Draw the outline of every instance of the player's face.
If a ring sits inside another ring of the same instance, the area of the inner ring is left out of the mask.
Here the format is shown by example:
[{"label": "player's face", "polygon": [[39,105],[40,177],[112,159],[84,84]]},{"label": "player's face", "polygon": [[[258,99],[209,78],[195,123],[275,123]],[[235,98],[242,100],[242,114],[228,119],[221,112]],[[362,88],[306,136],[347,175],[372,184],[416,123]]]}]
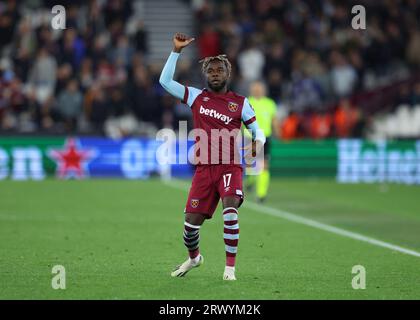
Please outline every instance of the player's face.
[{"label": "player's face", "polygon": [[222,61],[218,61],[216,60],[210,62],[207,68],[206,75],[208,87],[213,91],[218,92],[225,88],[228,78],[228,71],[225,65]]}]

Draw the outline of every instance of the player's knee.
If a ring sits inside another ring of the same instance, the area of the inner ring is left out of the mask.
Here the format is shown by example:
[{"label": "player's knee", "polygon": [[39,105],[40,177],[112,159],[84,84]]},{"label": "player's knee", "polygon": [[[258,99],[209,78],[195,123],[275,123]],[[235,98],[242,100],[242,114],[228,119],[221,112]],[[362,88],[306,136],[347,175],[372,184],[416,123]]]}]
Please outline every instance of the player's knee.
[{"label": "player's knee", "polygon": [[225,208],[232,207],[237,209],[238,208],[240,203],[240,199],[237,197],[224,197],[222,203],[223,201],[223,207]]},{"label": "player's knee", "polygon": [[186,213],[185,220],[187,222],[193,225],[197,225],[198,226],[202,225],[205,219],[205,216],[201,214],[197,213],[192,214],[190,213]]}]

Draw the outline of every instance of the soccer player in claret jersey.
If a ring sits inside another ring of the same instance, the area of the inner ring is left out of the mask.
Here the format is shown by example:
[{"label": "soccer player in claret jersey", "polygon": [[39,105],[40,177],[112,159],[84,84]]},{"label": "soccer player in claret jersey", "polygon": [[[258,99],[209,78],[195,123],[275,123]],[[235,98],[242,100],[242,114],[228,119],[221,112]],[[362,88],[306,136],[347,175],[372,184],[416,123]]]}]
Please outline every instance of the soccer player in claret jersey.
[{"label": "soccer player in claret jersey", "polygon": [[[200,129],[207,134],[206,149],[209,153],[209,158],[217,154],[219,161],[199,162],[196,167],[185,210],[185,217],[183,239],[189,253],[189,258],[183,263],[177,266],[171,274],[174,277],[182,277],[193,268],[200,266],[203,262],[203,257],[199,252],[200,228],[206,219],[210,220],[221,198],[223,203],[224,237],[226,256],[226,264],[223,276],[223,280],[236,280],[235,273],[235,261],[238,245],[239,236],[238,209],[243,201],[243,190],[242,183],[243,169],[241,163],[237,163],[235,155],[236,149],[231,140],[226,143],[231,143],[230,148],[224,148],[225,139],[220,145],[218,138],[216,144],[210,135],[216,130],[224,130],[229,133],[240,129],[242,121],[252,133],[252,143],[244,148],[246,152],[245,157],[248,159],[262,150],[265,140],[265,136],[258,126],[254,111],[247,98],[228,90],[228,82],[231,72],[231,65],[225,55],[203,58],[202,70],[207,83],[207,88],[202,90],[193,87],[185,86],[173,80],[177,60],[183,48],[189,45],[194,39],[180,33],[176,33],[173,39],[174,47],[162,71],[160,78],[160,84],[172,95],[180,99],[191,108],[193,115],[193,124],[195,129]],[[228,162],[222,160],[226,155],[228,149]]]}]

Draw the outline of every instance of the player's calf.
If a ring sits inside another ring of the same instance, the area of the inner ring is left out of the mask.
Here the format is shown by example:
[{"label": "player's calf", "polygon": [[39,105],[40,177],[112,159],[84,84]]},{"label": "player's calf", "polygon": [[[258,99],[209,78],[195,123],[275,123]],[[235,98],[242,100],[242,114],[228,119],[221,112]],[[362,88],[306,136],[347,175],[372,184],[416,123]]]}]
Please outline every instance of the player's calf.
[{"label": "player's calf", "polygon": [[195,225],[185,221],[184,224],[184,228],[183,237],[184,243],[188,250],[189,258],[183,263],[175,268],[171,274],[171,276],[176,277],[182,277],[189,271],[193,268],[197,267],[203,263],[203,258],[199,252],[199,243],[200,237],[199,233],[200,225]]},{"label": "player's calf", "polygon": [[190,258],[192,259],[196,258],[199,254],[199,242],[200,238],[199,233],[200,226],[198,225],[194,225],[187,222],[184,222],[184,230],[183,237],[184,243],[188,250]]},{"label": "player's calf", "polygon": [[226,266],[223,279],[226,280],[236,280],[234,272],[235,272],[235,261],[236,257],[239,238],[239,234],[238,213],[237,209],[233,207],[228,207],[223,210],[224,228],[224,237],[226,256]]}]

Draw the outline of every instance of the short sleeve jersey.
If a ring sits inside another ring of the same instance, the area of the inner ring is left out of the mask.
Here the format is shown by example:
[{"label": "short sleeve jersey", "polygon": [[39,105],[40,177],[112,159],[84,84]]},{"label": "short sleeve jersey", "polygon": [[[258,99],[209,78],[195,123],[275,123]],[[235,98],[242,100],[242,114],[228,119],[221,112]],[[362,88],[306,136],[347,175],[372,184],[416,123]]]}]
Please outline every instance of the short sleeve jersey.
[{"label": "short sleeve jersey", "polygon": [[[206,89],[201,90],[193,87],[184,87],[186,88],[183,100],[191,109],[193,114],[193,126],[196,130],[196,155],[200,160],[207,159],[207,161],[198,161],[197,165],[210,164],[239,164],[239,155],[237,145],[237,139],[241,126],[242,122],[247,126],[256,121],[255,113],[247,98],[230,91],[223,94],[210,92]],[[200,153],[207,150],[207,156]]]}]

